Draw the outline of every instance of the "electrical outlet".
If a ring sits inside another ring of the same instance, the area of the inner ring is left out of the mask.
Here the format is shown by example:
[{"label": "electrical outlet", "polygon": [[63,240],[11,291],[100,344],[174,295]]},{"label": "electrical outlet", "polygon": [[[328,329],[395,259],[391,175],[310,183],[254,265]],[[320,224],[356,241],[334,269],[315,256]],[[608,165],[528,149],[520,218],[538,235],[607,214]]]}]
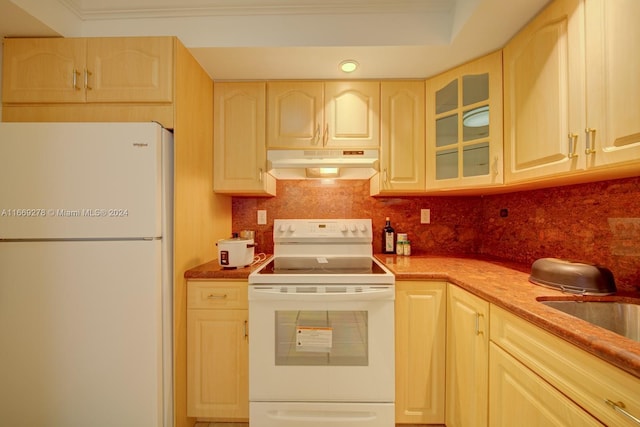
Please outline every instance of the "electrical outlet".
[{"label": "electrical outlet", "polygon": [[257,213],[257,224],[260,225],[266,225],[267,223],[267,211],[265,210],[258,210]]},{"label": "electrical outlet", "polygon": [[430,209],[421,209],[420,213],[421,223],[422,224],[430,224]]}]

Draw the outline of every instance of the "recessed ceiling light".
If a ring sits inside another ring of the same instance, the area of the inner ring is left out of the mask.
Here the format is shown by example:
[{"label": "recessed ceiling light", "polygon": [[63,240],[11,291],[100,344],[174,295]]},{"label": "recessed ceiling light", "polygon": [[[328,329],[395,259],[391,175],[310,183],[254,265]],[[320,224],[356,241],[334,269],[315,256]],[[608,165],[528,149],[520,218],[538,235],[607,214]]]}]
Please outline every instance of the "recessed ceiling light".
[{"label": "recessed ceiling light", "polygon": [[340,63],[339,67],[343,72],[348,73],[354,72],[358,67],[359,63],[354,60],[345,60]]}]

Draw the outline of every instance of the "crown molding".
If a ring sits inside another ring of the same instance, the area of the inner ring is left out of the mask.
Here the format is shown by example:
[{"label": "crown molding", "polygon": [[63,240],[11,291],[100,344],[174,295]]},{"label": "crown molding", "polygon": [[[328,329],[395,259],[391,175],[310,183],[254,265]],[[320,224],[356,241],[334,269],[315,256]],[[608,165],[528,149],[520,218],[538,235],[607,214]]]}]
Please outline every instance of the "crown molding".
[{"label": "crown molding", "polygon": [[166,2],[160,6],[158,1],[142,0],[115,1],[105,2],[101,0],[56,0],[83,21],[151,18],[170,18],[216,16],[277,15],[316,15],[339,14],[384,14],[445,13],[454,11],[456,0],[320,0],[302,2],[301,0],[272,0],[267,2],[259,0],[213,0],[206,2],[195,0],[175,0],[173,5]]}]

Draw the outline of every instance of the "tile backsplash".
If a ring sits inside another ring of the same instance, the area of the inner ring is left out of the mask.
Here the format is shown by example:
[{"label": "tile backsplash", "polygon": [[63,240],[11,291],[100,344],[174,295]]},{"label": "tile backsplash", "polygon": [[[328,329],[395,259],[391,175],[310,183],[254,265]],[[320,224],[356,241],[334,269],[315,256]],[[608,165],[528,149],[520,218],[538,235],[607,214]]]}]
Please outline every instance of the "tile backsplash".
[{"label": "tile backsplash", "polygon": [[[408,232],[414,255],[485,255],[528,264],[541,257],[558,257],[600,264],[613,270],[619,290],[631,290],[640,285],[640,177],[488,196],[388,197],[370,197],[368,180],[345,180],[323,185],[319,180],[294,181],[282,180],[277,183],[277,196],[272,198],[250,197],[233,197],[233,230],[251,229],[256,231],[257,252],[273,253],[273,220],[292,218],[372,218],[374,235],[373,250],[380,253],[382,242],[381,233],[387,215],[397,232]],[[431,224],[420,224],[420,209],[430,209]],[[257,225],[257,210],[267,210],[267,225]]]}]

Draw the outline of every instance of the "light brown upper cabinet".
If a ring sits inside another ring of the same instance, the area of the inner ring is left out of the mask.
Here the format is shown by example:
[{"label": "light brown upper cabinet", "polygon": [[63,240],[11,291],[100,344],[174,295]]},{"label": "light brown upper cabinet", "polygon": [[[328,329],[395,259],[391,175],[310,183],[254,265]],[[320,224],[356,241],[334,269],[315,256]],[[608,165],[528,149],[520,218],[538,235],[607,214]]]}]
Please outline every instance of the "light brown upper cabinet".
[{"label": "light brown upper cabinet", "polygon": [[502,79],[502,53],[498,51],[427,80],[426,98],[427,134],[426,185],[427,191],[435,189],[464,188],[502,184],[503,180]]},{"label": "light brown upper cabinet", "polygon": [[225,82],[214,84],[214,192],[241,195],[276,195],[275,179],[266,172],[267,164],[265,138],[265,108],[266,86],[265,82]]},{"label": "light brown upper cabinet", "polygon": [[584,135],[585,149],[590,152],[587,156],[587,166],[599,166],[640,160],[640,54],[640,27],[637,22],[640,15],[640,3],[636,0],[589,0],[585,2],[586,24],[586,81],[587,95],[586,126]]},{"label": "light brown upper cabinet", "polygon": [[173,59],[174,43],[171,37],[116,37],[112,38],[35,38],[5,39],[3,67],[3,100],[4,104],[19,103],[52,103],[173,102]]},{"label": "light brown upper cabinet", "polygon": [[370,191],[371,195],[396,193],[401,194],[425,192],[425,81],[385,81],[381,82],[381,118],[380,173],[372,177],[370,183]]},{"label": "light brown upper cabinet", "polygon": [[284,81],[280,82],[269,82],[267,86],[267,147],[272,148],[290,149],[377,148],[379,144],[380,83],[371,81],[320,82],[314,81],[295,82]]},{"label": "light brown upper cabinet", "polygon": [[637,54],[640,32],[636,18],[640,13],[640,2],[632,0],[611,1],[599,0],[556,0],[546,8],[504,48],[505,110],[505,175],[508,183],[562,175],[569,175],[605,166],[632,166],[640,160],[640,81],[638,77],[640,58]]}]

